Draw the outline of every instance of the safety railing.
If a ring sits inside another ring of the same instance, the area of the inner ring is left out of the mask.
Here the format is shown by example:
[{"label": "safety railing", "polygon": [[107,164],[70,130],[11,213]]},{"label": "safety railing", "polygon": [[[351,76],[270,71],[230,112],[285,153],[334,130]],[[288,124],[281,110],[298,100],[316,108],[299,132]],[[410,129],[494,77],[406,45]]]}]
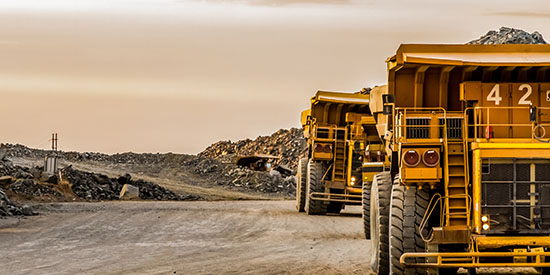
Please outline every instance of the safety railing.
[{"label": "safety railing", "polygon": [[[427,237],[429,236],[425,236],[421,233],[424,231],[425,227],[433,212],[439,204],[440,216],[440,225],[444,226],[446,221],[450,218],[462,215],[466,216],[467,224],[469,227],[470,219],[470,211],[472,204],[472,200],[470,195],[466,194],[461,194],[445,196],[441,196],[438,192],[431,199],[425,213],[418,228],[420,235],[424,241],[428,242],[431,240]],[[447,201],[450,199],[465,199],[466,203],[465,207],[466,211],[464,212],[455,212],[447,211],[448,203],[443,203],[443,201]]]},{"label": "safety railing", "polygon": [[[487,140],[510,139],[527,139],[548,142],[546,135],[546,128],[550,127],[550,107],[538,107],[534,108],[529,106],[506,106],[504,107],[472,107],[466,108],[464,112],[465,136],[469,141],[473,141],[481,139]],[[547,119],[547,121],[542,120]]]},{"label": "safety railing", "polygon": [[345,129],[342,127],[338,127],[337,125],[333,124],[324,124],[320,125],[314,124],[312,131],[315,138],[317,139],[332,140],[336,139],[339,130],[342,131]]},{"label": "safety railing", "polygon": [[313,193],[310,193],[310,199],[315,200],[333,202],[340,202],[352,204],[356,204],[361,203],[362,197],[362,195],[353,194],[337,193],[336,193],[311,192]]},{"label": "safety railing", "polygon": [[393,124],[393,144],[408,142],[425,142],[431,140],[437,140],[439,141],[447,139],[447,111],[443,108],[419,107],[410,107],[406,108],[395,108],[395,120]]},{"label": "safety railing", "polygon": [[[413,268],[460,268],[495,267],[550,267],[550,261],[546,260],[550,258],[550,252],[538,251],[524,252],[432,252],[410,253],[405,253],[400,257],[400,262],[404,267]],[[530,262],[517,262],[513,260],[517,257],[529,257],[533,260]],[[407,262],[407,259],[423,258],[427,261],[416,261],[416,263]],[[506,262],[504,259],[510,259]],[[483,261],[479,260],[483,257]]]}]

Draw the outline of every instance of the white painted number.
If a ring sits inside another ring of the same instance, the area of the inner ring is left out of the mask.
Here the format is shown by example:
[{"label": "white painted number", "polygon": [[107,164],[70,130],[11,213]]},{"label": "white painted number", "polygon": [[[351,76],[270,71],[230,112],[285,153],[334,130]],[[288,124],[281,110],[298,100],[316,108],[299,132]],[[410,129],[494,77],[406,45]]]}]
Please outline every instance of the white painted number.
[{"label": "white painted number", "polygon": [[523,84],[519,86],[519,90],[522,91],[522,90],[526,90],[525,94],[521,97],[518,103],[520,105],[532,105],[532,103],[530,100],[526,99],[531,95],[532,91],[532,87],[528,84]]},{"label": "white painted number", "polygon": [[499,84],[495,84],[491,91],[488,95],[487,97],[487,101],[494,101],[495,103],[495,105],[499,105],[502,100],[502,97],[500,97],[500,93],[499,92],[500,88]]}]

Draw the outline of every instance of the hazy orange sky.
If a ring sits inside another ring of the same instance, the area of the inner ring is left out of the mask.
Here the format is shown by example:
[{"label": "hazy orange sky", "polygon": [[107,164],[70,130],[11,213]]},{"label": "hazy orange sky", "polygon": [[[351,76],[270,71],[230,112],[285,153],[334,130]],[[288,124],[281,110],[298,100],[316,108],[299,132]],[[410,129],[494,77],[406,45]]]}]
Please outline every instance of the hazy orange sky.
[{"label": "hazy orange sky", "polygon": [[394,53],[400,43],[465,43],[501,26],[520,28],[530,32],[537,30],[550,39],[550,3],[546,1],[453,1],[431,0],[414,1],[278,0],[209,0],[198,1],[173,0],[14,0],[0,2],[0,117],[2,124],[0,142],[17,143],[45,149],[52,131],[59,133],[59,147],[64,150],[95,151],[110,153],[129,151],[196,153],[217,140],[235,140],[269,134],[280,128],[299,127],[299,113],[308,107],[309,99],[317,89],[353,91],[385,82],[385,59]]}]

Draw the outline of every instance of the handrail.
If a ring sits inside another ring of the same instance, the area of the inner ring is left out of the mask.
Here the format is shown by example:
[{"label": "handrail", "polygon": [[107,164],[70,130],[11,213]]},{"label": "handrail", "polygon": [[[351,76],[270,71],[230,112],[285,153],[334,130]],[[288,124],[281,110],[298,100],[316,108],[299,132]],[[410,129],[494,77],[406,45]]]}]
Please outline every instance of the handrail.
[{"label": "handrail", "polygon": [[[513,138],[509,136],[505,137],[492,137],[487,133],[494,127],[523,127],[521,128],[531,127],[530,135],[531,134],[530,140],[534,141],[536,140],[543,141],[544,136],[537,136],[536,132],[540,127],[543,132],[545,132],[544,126],[550,127],[550,123],[542,123],[532,122],[526,123],[525,119],[518,123],[491,123],[491,110],[497,110],[501,111],[506,110],[510,111],[519,110],[529,111],[531,107],[529,106],[494,106],[490,107],[484,106],[478,106],[476,107],[469,107],[464,110],[464,134],[465,139],[477,139],[481,138],[488,139],[506,139]],[[550,111],[550,107],[537,107],[537,111],[544,110]],[[470,137],[470,127],[473,127],[473,137]],[[473,115],[473,126],[468,119]],[[483,127],[485,130],[485,135],[479,132]],[[550,113],[546,114],[550,116]]]},{"label": "handrail", "polygon": [[[407,127],[428,129],[439,128],[439,129],[443,128],[443,138],[446,143],[447,137],[447,112],[445,108],[439,107],[399,107],[394,109],[395,113],[394,112],[393,133],[392,140],[394,144],[402,142],[407,140],[408,138],[401,133],[406,133]],[[441,125],[407,125],[407,113],[412,114],[426,114],[430,115],[437,114],[441,114],[444,115],[438,118],[443,118],[444,123]],[[398,124],[397,121],[401,119],[402,117],[404,124]]]},{"label": "handrail", "polygon": [[[418,229],[419,230],[419,234],[424,241],[427,242],[432,241],[426,237],[422,235],[422,231],[424,230],[425,224],[426,226],[428,220],[438,203],[440,203],[441,199],[441,195],[437,192],[431,199],[427,207]],[[442,224],[443,218],[443,209],[441,206],[440,211],[440,224]],[[435,203],[434,203],[434,199],[438,197],[435,202]],[[431,205],[432,207],[430,208]],[[433,203],[433,207],[432,202]]]},{"label": "handrail", "polygon": [[[550,267],[550,262],[544,260],[550,258],[550,252],[540,251],[529,251],[521,252],[517,251],[509,252],[501,252],[485,251],[483,252],[408,252],[403,254],[400,258],[400,264],[407,268],[453,268],[500,267]],[[513,262],[514,257],[532,257],[533,261],[529,262]],[[418,260],[414,262],[407,262],[406,260],[412,258],[422,258],[425,260]],[[435,262],[427,262],[426,258],[435,258]],[[501,258],[501,259],[490,260],[494,258]],[[484,261],[480,261],[480,258],[484,258]],[[504,262],[502,258],[507,258]]]},{"label": "handrail", "polygon": [[442,194],[436,193],[430,200],[423,217],[418,228],[419,234],[424,241],[427,242],[431,241],[427,236],[423,236],[422,233],[428,221],[436,207],[439,203],[441,205],[440,210],[440,225],[444,227],[444,221],[446,221],[448,216],[453,216],[450,214],[464,214],[468,217],[466,218],[469,227],[470,219],[470,210],[464,213],[460,212],[456,213],[451,213],[447,214],[446,209],[447,205],[441,201],[456,198],[466,198],[466,209],[471,209],[472,204],[472,200],[470,195],[466,194],[461,194],[445,196],[440,196]]},{"label": "handrail", "polygon": [[320,124],[314,124],[313,127],[312,126],[314,136],[317,137],[317,132],[318,128],[329,128],[334,132],[334,136],[332,139],[336,140],[336,130],[344,128],[345,127],[338,127],[338,125],[334,124],[324,124],[318,125]]}]

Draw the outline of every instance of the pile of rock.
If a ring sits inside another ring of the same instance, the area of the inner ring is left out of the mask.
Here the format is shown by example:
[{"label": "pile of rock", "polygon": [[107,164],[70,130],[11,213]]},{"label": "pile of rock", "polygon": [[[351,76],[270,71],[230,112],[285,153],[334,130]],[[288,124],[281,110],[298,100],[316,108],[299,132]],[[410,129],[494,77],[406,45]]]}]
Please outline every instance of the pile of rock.
[{"label": "pile of rock", "polygon": [[139,189],[139,198],[145,200],[196,200],[201,198],[195,195],[179,195],[154,183],[141,180],[133,180],[130,175],[125,175],[118,178],[110,178],[104,175],[95,173],[90,173],[77,170],[69,166],[61,170],[64,179],[70,183],[72,188],[66,192],[59,188],[57,176],[46,176],[42,173],[43,167],[26,168],[15,165],[12,162],[5,160],[0,160],[0,190],[3,191],[2,196],[4,201],[2,210],[6,216],[9,212],[14,215],[18,215],[17,209],[13,203],[7,199],[6,191],[20,199],[38,201],[63,201],[75,196],[81,199],[93,201],[102,200],[118,200],[121,190],[125,184],[133,186]]},{"label": "pile of rock", "polygon": [[295,176],[290,176],[284,177],[278,172],[274,170],[268,173],[257,171],[252,171],[246,168],[236,167],[238,168],[231,169],[227,174],[233,178],[230,183],[231,185],[239,187],[241,186],[266,193],[281,193],[287,195],[295,195],[296,181]]},{"label": "pile of rock", "polygon": [[[275,171],[271,173],[249,170],[251,169],[236,166],[234,160],[237,154],[229,154],[223,153],[215,154],[211,151],[218,147],[221,152],[226,152],[226,148],[230,148],[239,154],[254,154],[256,150],[261,150],[261,146],[268,146],[264,152],[274,153],[282,158],[276,163],[294,165],[294,157],[303,153],[304,141],[301,130],[297,129],[290,130],[280,130],[269,137],[261,137],[255,140],[241,141],[234,143],[229,142],[230,146],[221,146],[213,145],[203,153],[198,156],[171,153],[163,154],[146,154],[126,153],[110,155],[98,153],[56,152],[65,161],[76,163],[90,161],[99,162],[108,167],[115,167],[129,171],[138,172],[143,169],[150,173],[160,173],[164,169],[173,168],[219,186],[233,187],[263,193],[275,193],[283,195],[293,195],[295,190],[295,176],[281,175]],[[73,191],[78,197],[88,200],[105,200],[116,199],[122,186],[107,177],[96,174],[88,174],[72,169],[65,171],[73,186]],[[42,150],[28,148],[21,145],[2,144],[7,156],[11,158],[22,158],[36,160],[42,160],[46,152]],[[140,195],[145,199],[175,199],[151,183],[137,180],[133,184],[140,184]],[[11,166],[3,168],[0,161],[0,175],[10,175],[16,178],[25,178],[32,179],[35,172],[31,169]],[[182,199],[197,199],[191,197]]]},{"label": "pile of rock", "polygon": [[80,171],[70,167],[62,169],[62,175],[71,183],[73,192],[80,198],[93,201],[98,200],[117,200],[124,185],[127,184],[139,188],[139,198],[145,200],[197,200],[201,198],[194,195],[179,195],[156,184],[140,180],[133,180],[129,174],[116,178],[110,178],[105,175],[94,173]]},{"label": "pile of rock", "polygon": [[281,129],[269,136],[261,136],[253,140],[247,139],[234,142],[228,141],[222,141],[215,143],[208,147],[202,152],[197,155],[204,157],[218,159],[228,163],[234,163],[237,156],[244,155],[265,154],[279,157],[279,159],[273,162],[277,165],[283,165],[292,169],[296,169],[299,158],[306,154],[307,145],[303,135],[302,129],[292,128],[288,130]]},{"label": "pile of rock", "polygon": [[32,169],[13,165],[13,163],[7,160],[0,160],[0,176],[10,176],[14,178],[29,179],[33,178]]},{"label": "pile of rock", "polygon": [[225,163],[216,159],[201,157],[195,157],[183,163],[183,167],[187,167],[192,172],[218,185],[232,187],[243,188],[257,192],[268,193],[275,193],[287,196],[295,195],[295,176],[291,175],[285,177],[278,172],[273,170],[270,172],[254,171],[244,167],[240,167],[230,163]]},{"label": "pile of rock", "polygon": [[501,27],[498,32],[493,30],[490,31],[486,34],[478,39],[469,42],[466,44],[547,44],[543,37],[540,33],[536,31],[531,34],[523,30],[506,27]]},{"label": "pile of rock", "polygon": [[8,197],[4,191],[0,190],[0,216],[20,216],[24,215],[25,216],[36,215],[36,214],[32,209],[31,207],[27,205],[19,206],[12,202]]},{"label": "pile of rock", "polygon": [[18,179],[14,183],[9,184],[8,190],[23,197],[27,199],[40,198],[54,198],[58,200],[63,200],[63,195],[47,185],[40,184],[37,180],[31,179]]},{"label": "pile of rock", "polygon": [[[167,164],[176,165],[191,157],[190,155],[168,153],[164,154],[156,153],[144,153],[140,154],[129,152],[110,155],[96,152],[77,152],[71,151],[67,152],[61,151],[57,151],[56,154],[62,159],[73,162],[86,161],[93,161],[117,164],[135,164],[158,165],[165,165]],[[46,155],[51,154],[51,151],[29,148],[23,145],[17,144],[1,144],[0,146],[4,152],[5,159],[21,158],[37,160],[43,160]]]},{"label": "pile of rock", "polygon": [[39,159],[43,159],[46,155],[47,151],[38,149],[29,148],[23,145],[19,144],[1,144],[0,147],[1,156],[0,160],[5,160],[13,158],[24,158]]}]

